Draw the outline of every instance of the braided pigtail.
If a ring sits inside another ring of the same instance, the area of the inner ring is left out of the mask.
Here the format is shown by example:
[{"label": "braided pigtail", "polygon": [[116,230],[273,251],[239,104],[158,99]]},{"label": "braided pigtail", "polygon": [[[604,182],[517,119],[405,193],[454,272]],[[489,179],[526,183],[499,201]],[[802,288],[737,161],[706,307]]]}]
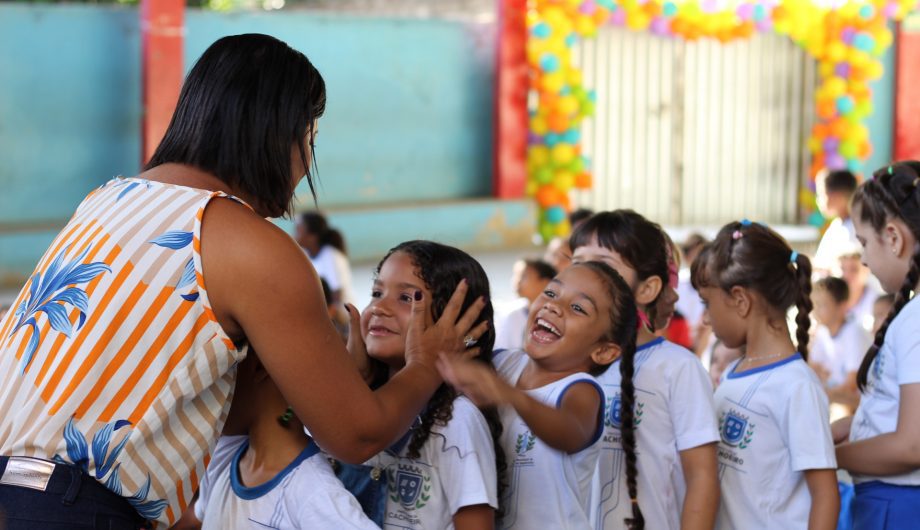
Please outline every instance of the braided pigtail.
[{"label": "braided pigtail", "polygon": [[793,257],[790,261],[790,265],[794,270],[799,288],[796,303],[797,313],[796,320],[796,330],[797,348],[800,355],[807,361],[808,355],[809,329],[811,324],[810,317],[813,307],[811,299],[812,284],[811,280],[812,270],[810,260],[806,256],[793,252]]},{"label": "braided pigtail", "polygon": [[627,490],[632,506],[632,518],[624,520],[629,530],[643,530],[645,522],[637,499],[637,482],[638,476],[636,446],[635,403],[635,388],[633,379],[635,370],[635,362],[636,348],[634,347],[622,350],[620,363],[621,385],[621,432],[622,444],[625,454]]}]

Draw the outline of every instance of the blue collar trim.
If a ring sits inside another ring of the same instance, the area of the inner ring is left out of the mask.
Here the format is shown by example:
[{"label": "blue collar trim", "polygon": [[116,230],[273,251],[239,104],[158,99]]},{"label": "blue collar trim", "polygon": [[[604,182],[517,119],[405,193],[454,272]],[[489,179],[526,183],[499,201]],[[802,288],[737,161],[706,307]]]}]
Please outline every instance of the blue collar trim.
[{"label": "blue collar trim", "polygon": [[272,491],[284,478],[304,461],[319,452],[319,448],[312,439],[309,444],[293,461],[274,477],[270,480],[260,485],[253,487],[247,487],[243,485],[240,477],[239,464],[242,456],[249,447],[248,440],[242,444],[233,459],[231,466],[231,486],[235,494],[240,498],[246,500],[253,500],[263,496]]},{"label": "blue collar trim", "polygon": [[740,364],[740,361],[733,367],[731,371],[726,377],[729,379],[735,379],[771,370],[780,366],[799,360],[804,361],[800,353],[796,353],[788,357],[780,360],[776,362],[742,372],[737,372],[735,371]]}]

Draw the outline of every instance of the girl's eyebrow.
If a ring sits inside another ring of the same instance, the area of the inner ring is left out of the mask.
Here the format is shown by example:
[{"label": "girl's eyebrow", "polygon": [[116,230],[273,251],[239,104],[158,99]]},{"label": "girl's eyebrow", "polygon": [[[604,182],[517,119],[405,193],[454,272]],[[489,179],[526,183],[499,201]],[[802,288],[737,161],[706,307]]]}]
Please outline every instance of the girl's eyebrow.
[{"label": "girl's eyebrow", "polygon": [[[576,295],[574,298],[577,300],[580,299],[584,299],[588,301],[593,307],[595,309],[597,308],[597,304],[593,298],[587,294],[583,292],[579,291],[575,291]],[[550,284],[557,284],[560,286],[564,286],[564,283],[554,277],[550,282]]]}]

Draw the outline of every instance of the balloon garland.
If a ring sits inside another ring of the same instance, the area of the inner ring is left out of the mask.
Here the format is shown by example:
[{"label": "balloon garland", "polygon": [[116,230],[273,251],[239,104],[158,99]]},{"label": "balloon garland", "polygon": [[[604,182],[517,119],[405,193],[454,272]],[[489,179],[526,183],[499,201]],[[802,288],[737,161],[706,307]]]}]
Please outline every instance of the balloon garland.
[{"label": "balloon garland", "polygon": [[[599,28],[608,24],[636,31],[649,31],[658,36],[687,39],[714,38],[722,42],[751,37],[755,32],[771,32],[787,36],[817,59],[820,83],[815,94],[817,120],[807,144],[812,156],[811,177],[823,168],[857,170],[872,151],[865,120],[873,112],[869,82],[880,78],[884,70],[879,58],[894,41],[888,23],[901,20],[920,5],[916,0],[531,0],[527,17],[528,32],[527,54],[531,90],[536,93],[536,105],[530,112],[527,164],[527,194],[535,198],[540,208],[539,231],[544,240],[568,233],[569,192],[573,189],[588,189],[593,185],[588,160],[581,152],[580,123],[594,113],[596,94],[583,85],[581,71],[572,64],[572,49],[579,38],[595,36]],[[803,189],[799,201],[810,210],[815,205],[814,188]],[[808,220],[819,227],[825,220],[815,211]]]}]

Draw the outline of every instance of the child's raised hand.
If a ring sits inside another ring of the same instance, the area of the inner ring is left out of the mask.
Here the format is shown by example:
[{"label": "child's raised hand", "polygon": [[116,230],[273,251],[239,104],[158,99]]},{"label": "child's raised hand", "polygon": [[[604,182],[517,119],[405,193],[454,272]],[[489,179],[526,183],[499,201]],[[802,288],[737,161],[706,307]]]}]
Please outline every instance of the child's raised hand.
[{"label": "child's raised hand", "polygon": [[373,365],[367,351],[361,329],[360,318],[360,313],[354,305],[350,304],[344,304],[349,317],[349,332],[347,342],[347,349],[357,366],[362,377],[367,382],[371,382],[373,375]]},{"label": "child's raised hand", "polygon": [[508,403],[508,392],[512,388],[493,371],[480,362],[452,359],[442,356],[438,362],[438,369],[445,381],[452,386],[459,392],[465,395],[479,407],[493,406]]},{"label": "child's raised hand", "polygon": [[416,292],[412,306],[412,313],[407,334],[405,357],[407,365],[417,361],[433,369],[439,356],[444,355],[453,358],[470,358],[478,354],[478,348],[473,348],[468,342],[476,342],[488,328],[488,321],[474,325],[486,303],[482,298],[476,300],[461,316],[460,311],[468,289],[467,281],[460,281],[437,322],[433,322],[430,306],[430,300],[422,298],[421,290]]}]

